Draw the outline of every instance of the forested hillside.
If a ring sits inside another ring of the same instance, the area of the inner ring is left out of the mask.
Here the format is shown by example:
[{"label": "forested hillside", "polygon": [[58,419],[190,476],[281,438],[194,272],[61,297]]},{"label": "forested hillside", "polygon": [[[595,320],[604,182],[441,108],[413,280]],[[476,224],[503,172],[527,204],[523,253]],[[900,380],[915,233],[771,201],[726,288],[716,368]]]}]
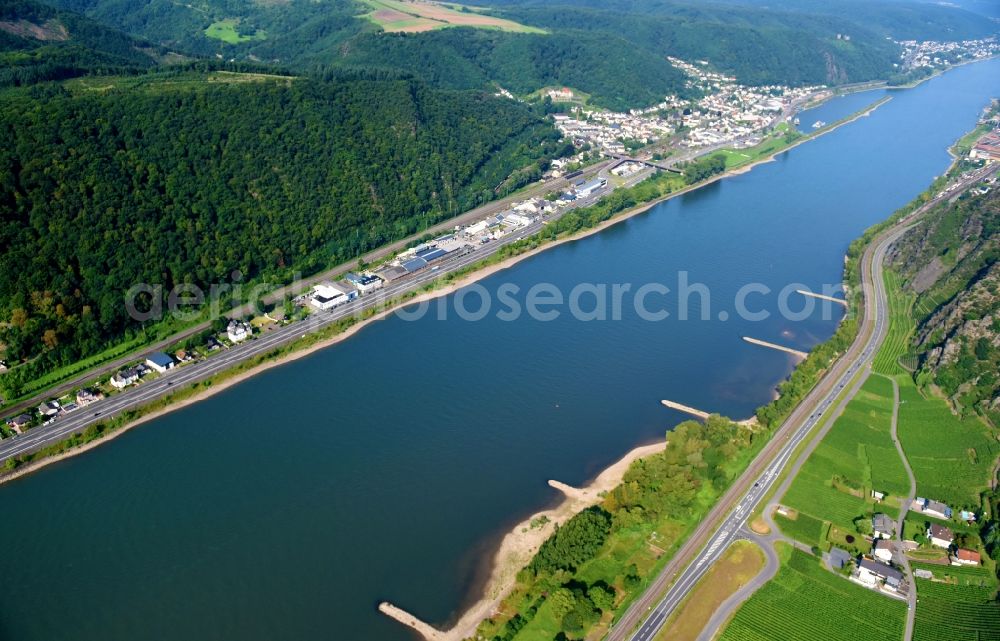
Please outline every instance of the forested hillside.
[{"label": "forested hillside", "polygon": [[984,194],[977,192],[963,196],[955,204],[939,207],[928,216],[926,223],[915,228],[894,245],[891,263],[904,277],[906,289],[916,295],[914,315],[918,325],[911,350],[919,358],[913,363],[919,367],[918,381],[935,384],[960,407],[978,410],[996,421],[1000,415],[1000,297],[1000,192],[995,188]]},{"label": "forested hillside", "polygon": [[10,90],[0,96],[0,260],[0,318],[5,324],[0,336],[12,362],[41,355],[29,368],[17,368],[2,378],[7,384],[92,353],[137,326],[127,317],[122,295],[132,284],[225,283],[234,269],[251,278],[265,275],[281,280],[343,261],[494,197],[494,189],[516,172],[511,188],[539,177],[547,157],[563,150],[556,131],[526,106],[481,94],[435,90],[416,80],[357,77],[282,79],[216,73],[174,72],[131,78],[107,78]]},{"label": "forested hillside", "polygon": [[[495,82],[523,95],[548,85],[568,85],[592,95],[596,103],[615,108],[648,105],[683,87],[682,79],[664,57],[706,61],[750,84],[835,84],[887,78],[898,60],[899,49],[890,38],[955,40],[986,35],[999,28],[983,16],[953,7],[885,1],[835,0],[831,2],[784,3],[778,8],[751,0],[734,0],[717,4],[655,0],[476,0],[470,3],[523,24],[546,29],[548,34],[520,34],[463,28],[408,34],[387,34],[362,16],[372,7],[353,0],[293,0],[277,3],[206,0],[195,6],[166,0],[50,0],[133,34],[198,54],[275,62],[300,71],[322,66],[377,66],[408,70],[431,82],[454,88],[488,88]],[[229,39],[210,38],[205,29],[223,20],[231,31]]]},{"label": "forested hillside", "polygon": [[454,88],[486,88],[494,82],[517,94],[529,94],[542,87],[557,85],[569,86],[592,95],[594,103],[617,110],[657,103],[667,94],[687,96],[692,94],[685,84],[686,76],[661,56],[643,49],[637,49],[624,39],[613,34],[566,30],[543,36],[464,29],[448,29],[421,34],[371,34],[356,38],[332,64],[352,66],[370,65],[393,69],[405,69],[434,84]]},{"label": "forested hillside", "polygon": [[140,70],[154,66],[159,58],[169,54],[164,48],[137,40],[72,12],[58,10],[32,0],[0,0],[0,86],[18,86],[46,80],[64,79],[92,73],[120,73],[131,70]]}]

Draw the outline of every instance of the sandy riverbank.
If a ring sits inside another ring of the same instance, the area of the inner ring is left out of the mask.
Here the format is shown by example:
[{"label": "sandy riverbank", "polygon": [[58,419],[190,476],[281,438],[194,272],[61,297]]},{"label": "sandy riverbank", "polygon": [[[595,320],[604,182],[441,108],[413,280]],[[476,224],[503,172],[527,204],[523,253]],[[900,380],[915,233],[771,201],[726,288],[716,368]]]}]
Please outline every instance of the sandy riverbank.
[{"label": "sandy riverbank", "polygon": [[[663,451],[667,443],[663,442],[637,447],[600,473],[593,481],[579,489],[554,480],[547,483],[565,496],[557,507],[534,514],[512,528],[503,538],[493,558],[492,570],[483,596],[464,613],[454,626],[447,630],[438,630],[397,606],[385,602],[379,605],[380,611],[416,631],[430,641],[460,641],[473,635],[480,622],[492,615],[502,600],[516,584],[516,576],[530,561],[540,546],[552,533],[556,525],[564,523],[575,514],[599,502],[602,495],[618,486],[632,462]],[[545,525],[532,527],[532,522],[538,523],[547,518]]]}]

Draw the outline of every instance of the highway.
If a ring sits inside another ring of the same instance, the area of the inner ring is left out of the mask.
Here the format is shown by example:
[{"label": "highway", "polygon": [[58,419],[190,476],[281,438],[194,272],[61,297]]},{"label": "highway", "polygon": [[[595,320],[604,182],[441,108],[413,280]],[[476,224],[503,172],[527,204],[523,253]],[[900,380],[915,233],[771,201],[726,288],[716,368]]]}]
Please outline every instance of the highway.
[{"label": "highway", "polygon": [[606,637],[607,641],[649,641],[655,638],[670,615],[685,598],[711,566],[734,540],[745,537],[745,531],[741,531],[749,517],[769,494],[797,448],[827,416],[835,401],[861,369],[869,366],[885,337],[888,327],[887,301],[882,273],[885,255],[890,245],[916,223],[916,219],[937,205],[956,196],[964,190],[996,170],[987,168],[970,175],[955,188],[933,199],[879,235],[866,249],[861,262],[865,309],[857,339],[778,429],[771,441],[727,492],[671,561],[661,572],[646,591],[619,620]]},{"label": "highway", "polygon": [[[154,379],[143,381],[114,395],[92,403],[69,414],[60,415],[50,424],[29,429],[24,433],[0,441],[0,462],[19,455],[33,452],[63,440],[93,424],[141,406],[186,386],[198,383],[238,364],[261,355],[353,315],[359,315],[370,309],[379,309],[404,294],[416,290],[446,275],[482,261],[512,242],[536,233],[569,211],[592,204],[611,191],[606,189],[578,201],[544,220],[540,219],[497,240],[477,247],[468,253],[440,260],[430,267],[388,284],[382,289],[325,312],[312,313],[307,319],[281,327],[252,340],[236,345],[206,359],[174,368]],[[648,171],[638,173],[622,183],[621,187],[632,186],[650,175]],[[138,360],[133,356],[128,362]],[[87,380],[95,378],[92,373]]]}]

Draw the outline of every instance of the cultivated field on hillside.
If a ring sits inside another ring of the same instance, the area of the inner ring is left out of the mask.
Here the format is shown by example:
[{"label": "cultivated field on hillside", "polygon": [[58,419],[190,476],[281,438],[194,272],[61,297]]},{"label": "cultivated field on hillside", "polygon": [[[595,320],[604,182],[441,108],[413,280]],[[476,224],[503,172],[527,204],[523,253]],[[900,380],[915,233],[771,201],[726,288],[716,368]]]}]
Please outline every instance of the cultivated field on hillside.
[{"label": "cultivated field on hillside", "polygon": [[545,31],[509,20],[481,14],[458,5],[446,6],[438,3],[406,0],[361,0],[374,10],[364,16],[381,26],[386,32],[420,32],[449,27],[460,26],[526,33],[543,33]]}]

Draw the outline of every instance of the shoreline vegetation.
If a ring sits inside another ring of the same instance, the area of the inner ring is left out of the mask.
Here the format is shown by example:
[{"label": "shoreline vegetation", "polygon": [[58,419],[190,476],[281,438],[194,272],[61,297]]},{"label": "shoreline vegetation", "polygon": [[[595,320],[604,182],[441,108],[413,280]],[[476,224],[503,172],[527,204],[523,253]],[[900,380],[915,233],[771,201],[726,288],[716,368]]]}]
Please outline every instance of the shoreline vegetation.
[{"label": "shoreline vegetation", "polygon": [[[634,202],[619,210],[610,210],[601,217],[565,231],[550,229],[570,216],[600,207],[607,198],[583,210],[571,212],[539,233],[507,246],[503,251],[385,303],[381,308],[367,310],[361,318],[349,317],[323,330],[307,334],[302,338],[241,363],[227,370],[135,409],[126,411],[106,421],[96,423],[58,443],[8,460],[7,468],[0,473],[0,484],[20,478],[47,465],[80,454],[129,430],[174,410],[208,398],[259,373],[309,355],[351,337],[370,323],[387,317],[398,309],[451,294],[461,288],[477,282],[546,250],[596,234],[615,224],[644,213],[661,203],[726,178],[748,172],[758,165],[772,161],[781,154],[863,117],[867,117],[892,98],[888,96],[814,132],[802,134],[777,148],[698,182],[665,193],[659,192],[641,202]],[[662,172],[632,187],[641,189],[660,178],[666,182],[679,179],[679,175]]]},{"label": "shoreline vegetation", "polygon": [[[277,367],[347,339],[375,320],[383,319],[400,307],[447,295],[559,244],[579,240],[648,210],[666,200],[730,176],[742,174],[799,145],[867,115],[892,98],[887,97],[817,131],[798,136],[794,140],[751,161],[685,187],[607,215],[587,229],[578,229],[550,239],[525,238],[536,245],[510,248],[514,255],[497,255],[391,302],[359,319],[354,318],[243,363],[206,380],[103,423],[96,424],[62,442],[25,457],[15,469],[0,477],[0,484],[20,478],[43,467],[83,453],[153,419],[209,397],[273,367]],[[591,510],[620,488],[624,478],[636,467],[632,464],[666,450],[669,441],[635,448],[580,490],[550,480],[550,485],[563,493],[564,498],[556,507],[537,513],[508,532],[491,558],[490,570],[484,584],[475,590],[481,596],[466,608],[448,632],[440,631],[402,610],[387,604],[379,609],[428,638],[457,641],[472,635],[491,619],[516,590],[526,564],[545,541],[551,529]],[[754,433],[764,432],[786,415],[853,338],[857,329],[856,320],[847,314],[829,341],[819,345],[779,385],[775,399],[755,413],[756,427],[741,426],[718,417],[748,441],[725,474],[731,482],[768,440],[754,437]],[[633,596],[685,540],[697,518],[683,524],[671,523],[672,541],[662,541],[665,548],[641,574],[633,572],[622,579],[633,587],[633,594],[607,612],[601,625],[609,625],[616,613],[624,612]],[[844,271],[850,287],[858,281],[850,276],[858,265],[850,252]],[[715,501],[701,497],[699,505],[704,510]],[[692,420],[681,424],[700,425]]]}]

